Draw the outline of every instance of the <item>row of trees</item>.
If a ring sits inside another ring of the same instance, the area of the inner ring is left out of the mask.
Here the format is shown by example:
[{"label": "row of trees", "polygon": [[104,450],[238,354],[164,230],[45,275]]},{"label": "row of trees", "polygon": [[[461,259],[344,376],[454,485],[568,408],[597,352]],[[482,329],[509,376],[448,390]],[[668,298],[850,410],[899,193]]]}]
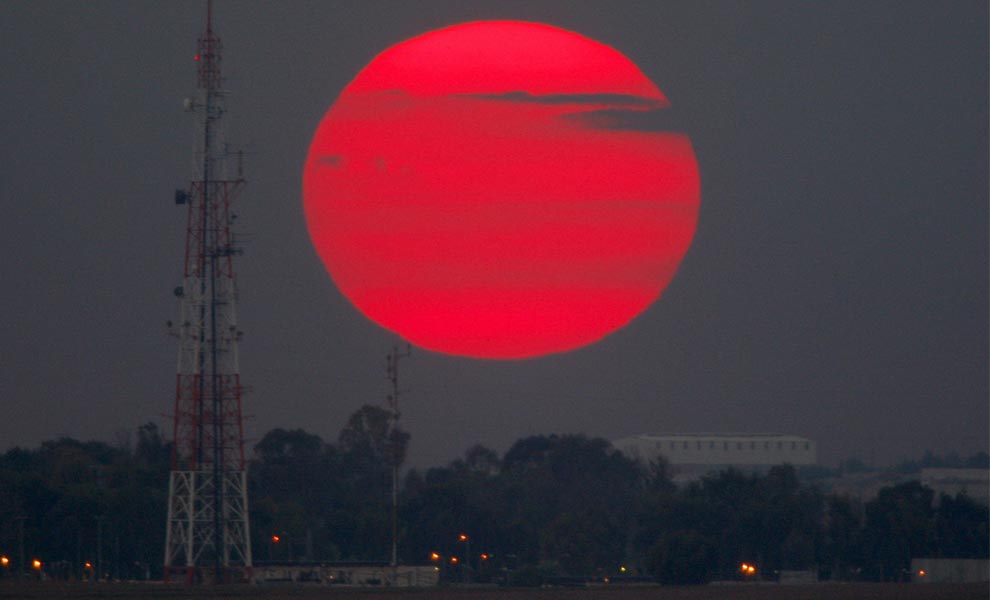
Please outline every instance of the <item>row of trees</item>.
[{"label": "row of trees", "polygon": [[142,579],[160,575],[164,552],[164,531],[170,451],[154,424],[139,427],[136,446],[125,443],[113,446],[100,442],[82,442],[67,438],[44,442],[37,450],[14,448],[0,456],[0,552],[9,560],[3,567],[5,576],[19,570],[28,571],[34,559],[41,559],[46,573],[77,577],[106,577]]},{"label": "row of trees", "polygon": [[[935,497],[932,490],[915,481],[886,488],[866,504],[804,484],[791,466],[778,466],[763,475],[724,470],[681,488],[673,486],[665,463],[642,465],[617,452],[606,440],[577,435],[541,435],[520,439],[503,455],[479,445],[444,467],[406,471],[399,497],[399,560],[412,565],[437,560],[448,577],[532,583],[549,576],[593,577],[647,575],[666,583],[683,584],[738,577],[741,562],[758,566],[755,577],[768,578],[780,570],[818,569],[826,579],[900,580],[914,556],[987,558],[990,553],[987,507],[963,495]],[[161,575],[170,448],[154,425],[141,426],[134,447],[63,439],[46,442],[37,450],[12,449],[0,457],[0,550],[17,569],[22,547],[28,564],[35,556],[44,560],[49,573],[142,579]],[[255,447],[249,475],[254,560],[388,561],[391,545],[391,467],[404,458],[410,436],[389,426],[388,411],[366,405],[353,414],[333,444],[302,430],[272,429]]]}]

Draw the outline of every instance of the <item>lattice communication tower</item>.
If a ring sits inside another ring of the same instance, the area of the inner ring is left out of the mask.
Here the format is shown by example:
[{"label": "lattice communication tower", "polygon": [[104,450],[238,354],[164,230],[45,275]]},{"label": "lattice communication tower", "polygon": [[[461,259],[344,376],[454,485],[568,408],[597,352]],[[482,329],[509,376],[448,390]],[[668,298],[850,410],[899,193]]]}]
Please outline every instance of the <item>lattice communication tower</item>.
[{"label": "lattice communication tower", "polygon": [[170,477],[164,569],[166,581],[205,582],[227,582],[248,579],[252,565],[238,355],[237,292],[233,258],[240,253],[234,239],[232,205],[244,186],[240,156],[228,152],[224,136],[225,95],[220,72],[222,43],[212,30],[212,3],[208,0],[205,32],[198,40],[196,98],[184,101],[186,110],[196,115],[193,178],[187,189],[176,191],[175,202],[188,210],[183,284],[174,291],[181,304],[179,322],[169,327],[179,342],[174,412],[174,442]]}]

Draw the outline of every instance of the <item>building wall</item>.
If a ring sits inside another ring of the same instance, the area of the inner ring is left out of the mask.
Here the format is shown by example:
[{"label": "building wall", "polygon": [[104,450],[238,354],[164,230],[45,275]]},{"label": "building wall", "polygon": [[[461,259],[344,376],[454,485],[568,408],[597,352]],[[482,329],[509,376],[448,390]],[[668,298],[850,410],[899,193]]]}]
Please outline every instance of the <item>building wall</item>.
[{"label": "building wall", "polygon": [[917,558],[911,560],[912,581],[919,583],[952,583],[985,582],[990,581],[990,561],[983,559],[951,559]]},{"label": "building wall", "polygon": [[726,434],[700,433],[696,434],[673,434],[641,435],[615,440],[612,445],[631,458],[648,461],[663,455],[672,466],[768,466],[786,463],[794,465],[813,465],[817,463],[817,451],[815,442],[798,436],[774,434]]},{"label": "building wall", "polygon": [[320,586],[331,585],[354,586],[420,587],[429,587],[437,585],[439,580],[439,573],[437,568],[431,565],[423,566],[402,565],[394,568],[382,565],[320,564],[271,564],[254,567],[252,582],[259,585],[293,584],[297,585],[306,584]]},{"label": "building wall", "polygon": [[990,472],[984,469],[927,468],[922,469],[920,479],[922,484],[931,488],[936,492],[936,501],[938,501],[938,494],[944,493],[951,496],[961,493],[965,493],[972,499],[985,505],[990,505]]}]

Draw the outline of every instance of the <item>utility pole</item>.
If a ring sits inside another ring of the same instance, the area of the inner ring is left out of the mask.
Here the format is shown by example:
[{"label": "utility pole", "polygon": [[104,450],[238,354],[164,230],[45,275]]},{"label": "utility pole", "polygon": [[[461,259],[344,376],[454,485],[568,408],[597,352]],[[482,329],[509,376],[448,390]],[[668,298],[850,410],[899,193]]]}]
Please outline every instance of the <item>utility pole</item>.
[{"label": "utility pole", "polygon": [[14,517],[18,524],[19,553],[18,576],[19,580],[25,576],[26,558],[24,540],[24,523],[27,517],[23,516]]},{"label": "utility pole", "polygon": [[81,575],[81,578],[85,578],[85,567],[83,566],[82,555],[82,524],[77,518],[76,545],[76,555],[75,570],[78,575]]},{"label": "utility pole", "polygon": [[103,550],[102,542],[103,524],[105,520],[105,515],[96,516],[97,530],[97,548],[96,569],[97,581],[101,581],[103,578],[103,557],[102,548]]},{"label": "utility pole", "polygon": [[395,575],[394,570],[397,566],[397,546],[398,526],[397,505],[399,454],[397,435],[398,422],[400,417],[399,406],[399,398],[400,392],[398,374],[398,364],[400,359],[409,357],[412,349],[407,345],[406,351],[400,353],[397,347],[393,347],[391,353],[386,357],[387,369],[387,376],[391,384],[391,392],[387,398],[390,411],[389,435],[392,469],[392,487],[391,491],[392,511],[392,539],[390,565],[393,569],[393,579]]},{"label": "utility pole", "polygon": [[459,535],[459,540],[465,544],[465,557],[464,566],[462,569],[462,581],[466,583],[470,581],[472,567],[471,563],[470,536],[463,533]]}]

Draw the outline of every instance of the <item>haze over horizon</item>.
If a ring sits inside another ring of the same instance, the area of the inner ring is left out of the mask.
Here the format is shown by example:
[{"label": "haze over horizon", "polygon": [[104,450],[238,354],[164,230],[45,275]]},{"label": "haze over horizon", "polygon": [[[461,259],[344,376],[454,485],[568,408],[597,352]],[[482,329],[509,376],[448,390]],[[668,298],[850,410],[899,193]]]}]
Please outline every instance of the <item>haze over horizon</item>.
[{"label": "haze over horizon", "polygon": [[[402,426],[411,434],[411,466],[444,465],[479,441],[503,453],[520,436],[580,432],[609,439],[658,432],[781,432],[815,439],[824,465],[852,457],[885,465],[931,452],[972,454],[990,446],[990,203],[988,173],[988,8],[985,2],[797,5],[779,0],[753,4],[570,3],[555,1],[275,4],[219,1],[215,7],[229,97],[228,139],[246,149],[247,188],[236,209],[245,255],[238,258],[240,358],[249,446],[272,428],[303,428],[331,442],[361,404],[383,404],[388,390],[384,356],[403,341],[362,317],[328,279],[306,232],[301,179],[307,150],[320,119],[347,83],[379,53],[397,42],[446,25],[484,19],[515,19],[548,23],[606,43],[629,57],[668,97],[694,147],[701,175],[701,205],[695,239],[663,297],[627,326],[590,347],[524,361],[483,361],[417,350],[400,364]],[[203,2],[137,3],[106,1],[9,3],[0,8],[0,104],[8,116],[0,126],[4,308],[0,321],[7,349],[0,371],[0,451],[64,436],[108,441],[151,420],[170,436],[177,350],[163,323],[177,316],[185,217],[171,197],[190,180],[193,121],[181,104],[195,90],[195,50],[203,19]]]}]

